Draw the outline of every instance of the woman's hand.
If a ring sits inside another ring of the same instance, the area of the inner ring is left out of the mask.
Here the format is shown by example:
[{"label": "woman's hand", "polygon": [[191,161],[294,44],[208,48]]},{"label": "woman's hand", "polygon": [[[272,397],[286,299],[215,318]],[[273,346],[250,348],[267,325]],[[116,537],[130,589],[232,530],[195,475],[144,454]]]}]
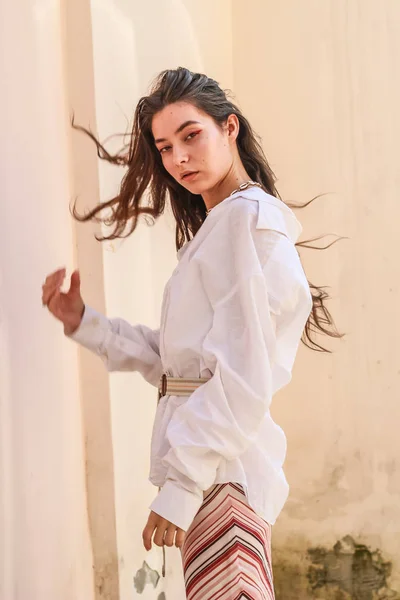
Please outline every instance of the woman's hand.
[{"label": "woman's hand", "polygon": [[42,300],[43,306],[47,306],[49,311],[59,320],[64,324],[64,333],[68,335],[72,334],[78,327],[81,321],[84,311],[85,306],[80,293],[80,278],[79,271],[75,270],[71,276],[70,287],[68,292],[64,293],[59,290],[64,281],[66,273],[66,268],[61,268],[46,277],[45,283],[42,286]]},{"label": "woman's hand", "polygon": [[142,536],[145,549],[150,550],[152,546],[151,541],[154,533],[154,542],[157,546],[161,546],[165,545],[170,547],[174,545],[179,548],[182,547],[185,536],[185,531],[163,518],[156,513],[151,511],[146,525],[143,531]]}]

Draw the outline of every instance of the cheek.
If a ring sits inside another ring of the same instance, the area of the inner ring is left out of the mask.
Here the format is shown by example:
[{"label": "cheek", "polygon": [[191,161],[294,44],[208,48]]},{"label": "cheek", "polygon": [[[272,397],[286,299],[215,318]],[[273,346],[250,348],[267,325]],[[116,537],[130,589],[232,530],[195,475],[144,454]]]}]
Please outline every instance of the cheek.
[{"label": "cheek", "polygon": [[216,157],[217,156],[221,156],[221,154],[226,154],[228,148],[226,142],[215,136],[210,135],[208,138],[208,136],[201,142],[205,145],[203,147],[206,154],[210,156]]},{"label": "cheek", "polygon": [[171,153],[166,153],[162,158],[162,162],[164,167],[169,174],[173,174],[173,171],[175,167],[173,164],[172,157]]},{"label": "cheek", "polygon": [[229,154],[229,149],[224,141],[219,140],[211,138],[204,151],[203,156],[203,164],[208,165],[211,171],[217,173],[226,168],[226,165],[229,165],[230,161]]},{"label": "cheek", "polygon": [[195,152],[199,161],[204,164],[212,164],[215,160],[218,153],[215,142],[213,138],[208,136],[204,136],[198,143],[194,152]]}]

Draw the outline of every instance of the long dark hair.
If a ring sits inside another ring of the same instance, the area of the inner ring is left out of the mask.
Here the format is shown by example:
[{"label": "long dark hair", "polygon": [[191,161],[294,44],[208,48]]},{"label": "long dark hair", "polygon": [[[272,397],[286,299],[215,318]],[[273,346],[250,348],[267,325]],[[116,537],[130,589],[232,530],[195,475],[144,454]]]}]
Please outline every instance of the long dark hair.
[{"label": "long dark hair", "polygon": [[[141,97],[135,110],[130,141],[112,156],[89,130],[72,122],[73,127],[86,133],[95,142],[99,158],[128,168],[122,179],[118,195],[81,215],[76,211],[76,200],[72,209],[72,216],[80,222],[92,220],[114,227],[111,235],[95,238],[100,241],[126,237],[135,230],[139,215],[144,214],[156,219],[164,212],[168,192],[176,226],[176,250],[196,234],[206,217],[206,207],[201,195],[193,194],[180,185],[165,169],[160,153],[155,146],[152,131],[152,118],[167,105],[180,101],[189,102],[212,118],[220,128],[230,114],[236,114],[240,127],[236,142],[241,160],[251,179],[260,183],[266,192],[282,200],[275,186],[276,178],[269,165],[262,149],[260,139],[240,110],[228,97],[227,90],[222,90],[216,81],[200,73],[194,73],[185,68],[180,68],[162,71],[153,82],[149,95]],[[309,282],[313,305],[302,336],[302,342],[311,349],[322,352],[331,352],[312,339],[312,333],[320,332],[331,337],[340,338],[344,335],[337,331],[331,315],[324,302],[330,297],[324,289]],[[321,250],[328,248],[338,239],[322,248],[308,245],[321,237],[295,244],[303,247]],[[315,200],[317,196],[303,205],[287,204],[290,208],[303,208]],[[142,202],[147,190],[148,202]],[[99,216],[105,209],[107,216]]]}]

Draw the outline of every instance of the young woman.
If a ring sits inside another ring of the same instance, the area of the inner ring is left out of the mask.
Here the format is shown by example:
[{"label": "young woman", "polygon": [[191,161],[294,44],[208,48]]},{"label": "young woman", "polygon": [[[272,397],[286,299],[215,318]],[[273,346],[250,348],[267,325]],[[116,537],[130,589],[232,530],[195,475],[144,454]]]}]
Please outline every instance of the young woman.
[{"label": "young woman", "polygon": [[[72,211],[77,220],[97,219],[115,227],[112,233],[99,240],[131,235],[141,213],[159,217],[168,197],[176,220],[176,243],[178,263],[165,288],[159,329],[153,330],[141,324],[132,325],[119,318],[109,319],[85,304],[80,293],[79,271],[73,272],[68,293],[59,291],[66,275],[63,268],[48,276],[44,285],[42,301],[63,324],[65,335],[99,355],[109,371],[135,370],[160,390],[151,444],[151,483],[160,488],[143,531],[144,548],[175,545],[181,549],[187,598],[194,600],[274,599],[271,559],[271,529],[288,497],[288,485],[282,468],[286,451],[286,436],[269,414],[272,396],[290,381],[293,364],[303,333],[311,349],[325,350],[310,338],[312,329],[340,337],[324,304],[325,292],[307,282],[296,247],[302,229],[291,208],[280,199],[274,184],[275,178],[248,121],[216,82],[204,75],[181,68],[160,73],[149,95],[141,98],[135,112],[130,144],[112,157],[89,131],[78,126],[95,140],[100,158],[128,167],[118,195],[82,216]],[[143,197],[147,189],[151,201],[145,204]],[[107,218],[98,216],[106,208]]]}]

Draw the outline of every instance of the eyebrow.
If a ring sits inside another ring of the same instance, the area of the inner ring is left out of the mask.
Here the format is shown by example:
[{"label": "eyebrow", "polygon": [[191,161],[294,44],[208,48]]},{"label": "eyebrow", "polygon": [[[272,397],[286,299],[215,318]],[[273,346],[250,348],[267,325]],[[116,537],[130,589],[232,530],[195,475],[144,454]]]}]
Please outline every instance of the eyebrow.
[{"label": "eyebrow", "polygon": [[[181,131],[189,125],[194,124],[200,124],[200,122],[193,120],[187,120],[179,126],[175,133],[176,134],[180,133]],[[155,139],[154,143],[156,144],[157,143],[167,141],[165,138],[157,138],[159,139]]]}]

